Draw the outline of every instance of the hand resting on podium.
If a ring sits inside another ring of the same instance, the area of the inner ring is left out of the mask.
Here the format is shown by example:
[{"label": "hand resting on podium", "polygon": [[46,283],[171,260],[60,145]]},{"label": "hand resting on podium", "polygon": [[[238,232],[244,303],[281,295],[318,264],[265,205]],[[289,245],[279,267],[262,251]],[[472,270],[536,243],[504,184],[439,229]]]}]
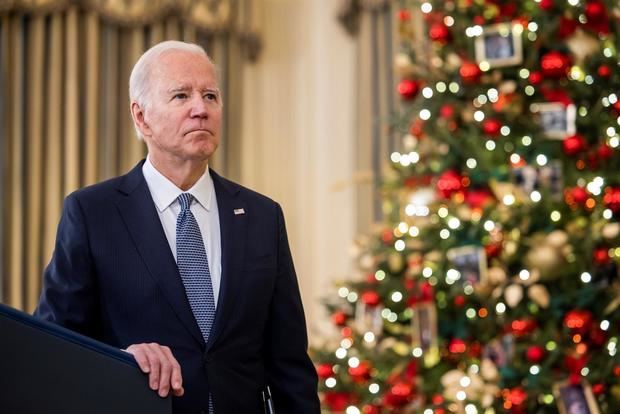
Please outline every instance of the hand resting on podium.
[{"label": "hand resting on podium", "polygon": [[129,346],[126,351],[134,356],[141,370],[145,373],[149,374],[149,382],[151,389],[158,392],[158,396],[166,397],[172,389],[172,395],[179,397],[184,394],[182,383],[181,367],[173,355],[169,347],[154,343],[143,343]]}]

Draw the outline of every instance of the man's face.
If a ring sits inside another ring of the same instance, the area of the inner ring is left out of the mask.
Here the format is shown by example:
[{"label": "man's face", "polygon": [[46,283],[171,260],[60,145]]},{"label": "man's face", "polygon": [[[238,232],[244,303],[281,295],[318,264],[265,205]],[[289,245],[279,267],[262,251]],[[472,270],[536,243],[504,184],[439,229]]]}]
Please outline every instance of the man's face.
[{"label": "man's face", "polygon": [[217,85],[215,69],[205,56],[182,51],[169,51],[160,56],[149,77],[149,99],[146,107],[142,109],[144,125],[141,129],[151,155],[159,160],[182,161],[191,160],[205,161],[211,156],[219,145],[222,113],[221,97]]}]

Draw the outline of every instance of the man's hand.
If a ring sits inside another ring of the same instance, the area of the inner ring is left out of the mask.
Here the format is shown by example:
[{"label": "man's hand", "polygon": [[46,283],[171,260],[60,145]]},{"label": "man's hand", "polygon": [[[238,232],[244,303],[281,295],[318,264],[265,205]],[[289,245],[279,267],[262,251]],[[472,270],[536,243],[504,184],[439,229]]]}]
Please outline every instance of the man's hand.
[{"label": "man's hand", "polygon": [[153,390],[158,391],[159,396],[166,397],[171,389],[173,395],[178,397],[184,395],[184,390],[182,386],[182,381],[181,368],[179,364],[168,347],[154,343],[144,344],[130,345],[126,350],[133,355],[142,371],[149,374],[149,382],[150,386]]}]

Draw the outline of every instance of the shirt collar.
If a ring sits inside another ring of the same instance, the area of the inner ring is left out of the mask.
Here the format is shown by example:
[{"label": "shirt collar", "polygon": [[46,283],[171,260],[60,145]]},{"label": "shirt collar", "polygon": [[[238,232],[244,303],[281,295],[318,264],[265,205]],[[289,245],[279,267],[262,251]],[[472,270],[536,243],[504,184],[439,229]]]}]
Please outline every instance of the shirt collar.
[{"label": "shirt collar", "polygon": [[[142,171],[158,211],[162,212],[173,203],[174,203],[180,194],[184,192],[156,169],[148,157],[143,165]],[[196,201],[208,211],[210,211],[212,204],[212,196],[214,193],[214,185],[207,166],[205,172],[191,188],[185,192],[192,194]]]}]

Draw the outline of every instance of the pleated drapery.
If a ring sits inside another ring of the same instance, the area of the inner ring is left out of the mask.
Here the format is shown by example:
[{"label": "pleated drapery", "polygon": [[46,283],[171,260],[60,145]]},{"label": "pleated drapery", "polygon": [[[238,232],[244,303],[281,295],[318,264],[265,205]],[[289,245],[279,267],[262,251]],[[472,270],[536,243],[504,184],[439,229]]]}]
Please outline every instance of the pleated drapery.
[{"label": "pleated drapery", "polygon": [[235,179],[238,174],[239,121],[240,97],[242,67],[257,55],[256,24],[252,21],[251,0],[153,1],[84,0],[80,1],[40,0],[0,2],[0,192],[2,202],[0,264],[0,300],[16,308],[32,312],[40,294],[42,272],[53,251],[56,230],[64,197],[76,189],[128,171],[147,153],[144,143],[136,139],[128,104],[128,79],[131,68],[142,52],[152,45],[167,39],[179,39],[201,44],[217,64],[225,108],[223,143],[210,164]]}]

